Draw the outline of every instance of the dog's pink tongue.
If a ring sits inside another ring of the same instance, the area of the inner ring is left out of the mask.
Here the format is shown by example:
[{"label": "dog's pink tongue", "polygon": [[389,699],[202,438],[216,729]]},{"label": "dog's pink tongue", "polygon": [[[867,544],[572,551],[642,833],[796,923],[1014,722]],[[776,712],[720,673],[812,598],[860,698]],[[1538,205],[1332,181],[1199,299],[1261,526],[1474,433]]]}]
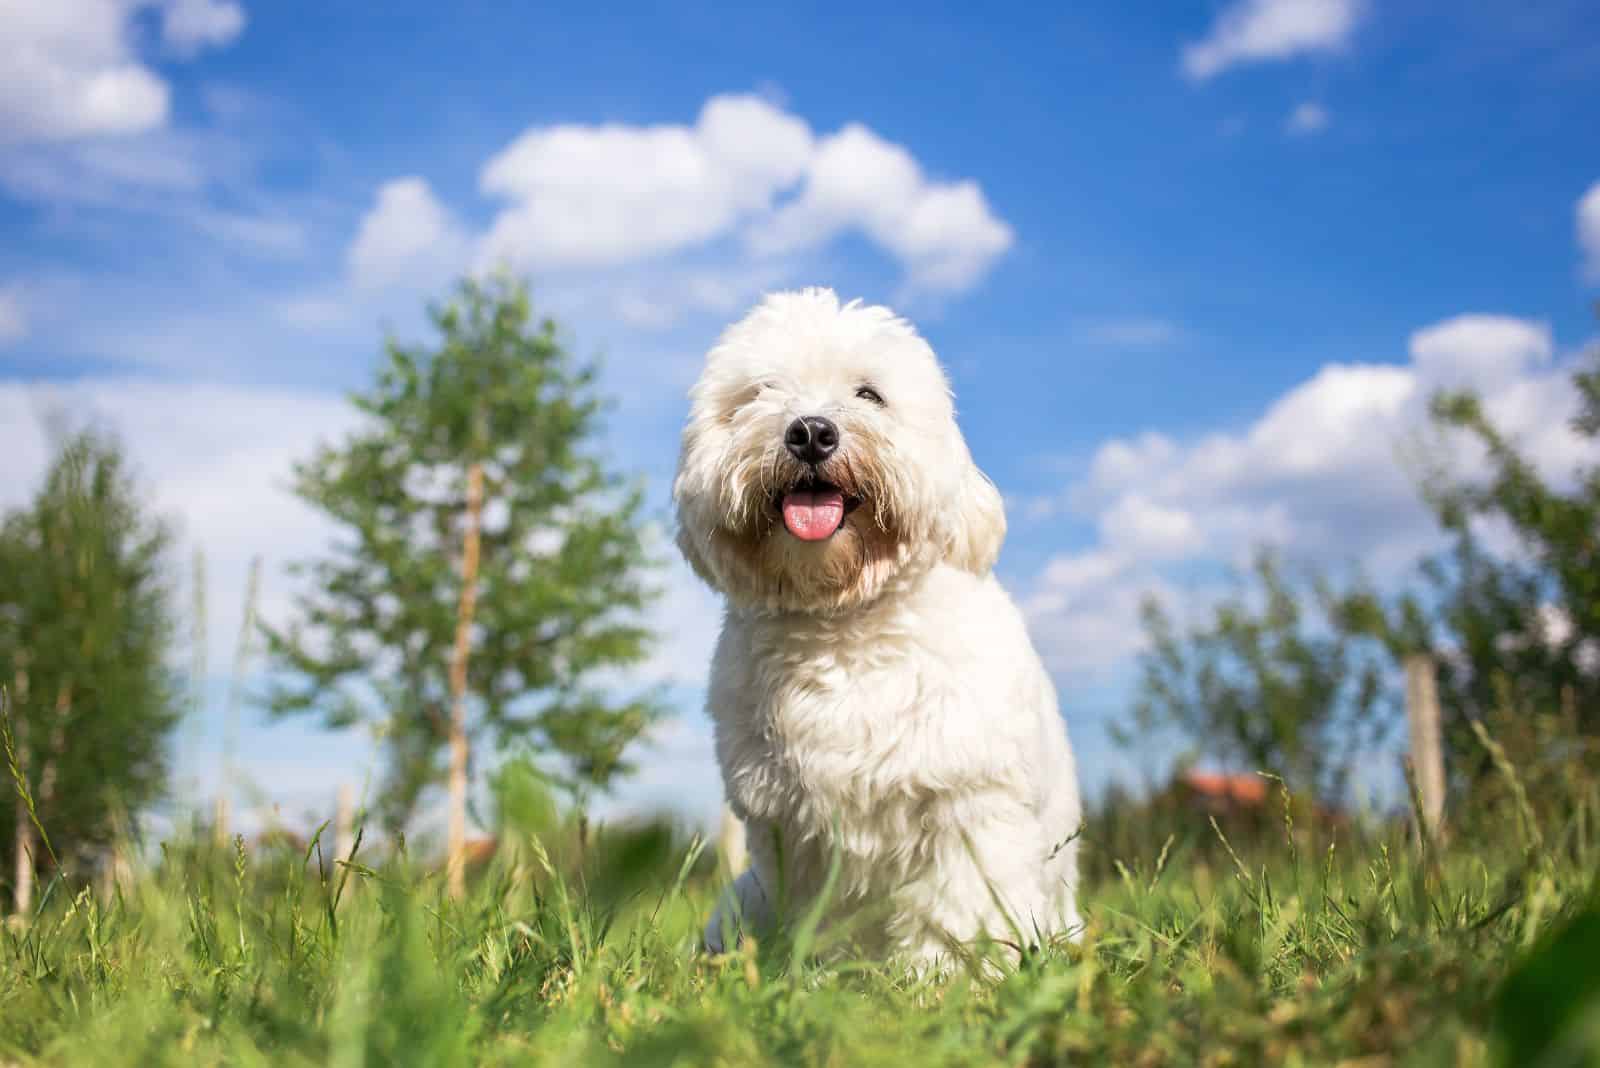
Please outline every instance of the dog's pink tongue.
[{"label": "dog's pink tongue", "polygon": [[842,523],[844,512],[843,494],[835,488],[816,492],[796,490],[786,493],[781,504],[785,528],[794,536],[805,541],[822,540],[832,535]]}]

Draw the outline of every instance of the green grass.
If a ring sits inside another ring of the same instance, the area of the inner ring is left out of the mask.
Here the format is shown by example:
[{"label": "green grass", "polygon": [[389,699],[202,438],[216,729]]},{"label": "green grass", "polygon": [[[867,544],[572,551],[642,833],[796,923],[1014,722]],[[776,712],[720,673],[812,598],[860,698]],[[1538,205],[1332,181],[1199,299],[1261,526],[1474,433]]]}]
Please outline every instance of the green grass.
[{"label": "green grass", "polygon": [[1593,906],[1600,845],[1593,797],[1537,815],[1513,794],[1482,804],[1445,850],[1422,854],[1398,827],[1320,836],[1287,827],[1227,846],[1201,821],[1147,818],[1125,812],[1090,823],[1085,839],[1087,933],[1081,945],[1044,948],[996,980],[963,974],[929,983],[869,963],[823,963],[778,939],[714,960],[695,952],[698,932],[716,886],[708,861],[660,828],[602,833],[580,857],[568,823],[505,832],[510,846],[477,878],[466,902],[446,902],[437,874],[414,868],[398,850],[373,868],[300,855],[167,849],[158,865],[109,899],[56,882],[31,922],[9,927],[0,950],[0,1063],[82,1065],[729,1064],[899,1065],[1050,1064],[1583,1064],[1600,1060],[1600,915]]}]

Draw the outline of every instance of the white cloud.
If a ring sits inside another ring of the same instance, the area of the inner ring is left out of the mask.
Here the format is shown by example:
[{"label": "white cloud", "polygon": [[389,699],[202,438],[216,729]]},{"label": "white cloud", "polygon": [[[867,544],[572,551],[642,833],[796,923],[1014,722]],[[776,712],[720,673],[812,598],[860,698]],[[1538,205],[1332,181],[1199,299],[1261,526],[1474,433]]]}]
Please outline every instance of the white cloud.
[{"label": "white cloud", "polygon": [[1339,51],[1346,45],[1359,20],[1363,6],[1360,0],[1236,0],[1218,15],[1205,39],[1185,46],[1182,55],[1182,69],[1191,79],[1206,80],[1236,65],[1285,59],[1299,54]]},{"label": "white cloud", "polygon": [[1583,257],[1583,277],[1592,284],[1600,284],[1600,181],[1596,181],[1576,204],[1576,228],[1578,244]]},{"label": "white cloud", "polygon": [[21,284],[0,285],[0,347],[12,344],[22,340],[28,336],[30,324]]},{"label": "white cloud", "polygon": [[1149,593],[1169,597],[1174,593],[1151,569],[1117,550],[1099,547],[1081,552],[1061,555],[1051,561],[1029,589],[1020,592],[1019,602],[1027,618],[1031,634],[1048,668],[1082,681],[1102,676],[1107,669],[1137,652],[1141,644],[1139,621],[1141,600]]},{"label": "white cloud", "polygon": [[[952,292],[972,287],[1013,242],[1011,228],[994,214],[977,182],[932,180],[908,150],[855,123],[819,140],[805,121],[762,96],[724,95],[709,99],[692,125],[568,124],[531,128],[486,162],[479,176],[479,192],[503,204],[475,245],[475,264],[551,273],[612,271],[653,265],[673,273],[664,283],[660,272],[644,286],[624,277],[614,309],[626,322],[658,329],[678,321],[682,308],[728,311],[727,291],[746,297],[750,286],[726,281],[736,275],[771,278],[789,272],[789,254],[814,250],[848,231],[860,231],[903,266],[907,293]],[[417,177],[413,213],[434,221],[446,213]],[[374,270],[392,257],[363,257]]]},{"label": "white cloud", "polygon": [[457,269],[466,256],[467,238],[422,177],[406,177],[389,181],[380,188],[373,208],[364,216],[346,258],[350,274],[358,288],[375,289],[406,282],[422,283],[435,281]]},{"label": "white cloud", "polygon": [[1192,513],[1185,507],[1157,502],[1135,492],[1123,495],[1100,519],[1100,530],[1104,541],[1136,556],[1147,559],[1181,558],[1203,547],[1204,536]]},{"label": "white cloud", "polygon": [[531,267],[600,267],[626,263],[700,244],[729,232],[740,220],[768,208],[775,194],[798,179],[812,150],[812,133],[802,121],[757,97],[721,96],[708,100],[694,126],[565,125],[530,129],[486,164],[480,177],[482,192],[510,202],[494,221],[484,241],[483,258]]},{"label": "white cloud", "polygon": [[[1256,544],[1277,544],[1293,557],[1335,566],[1358,562],[1377,578],[1400,573],[1441,540],[1435,523],[1420,499],[1414,452],[1427,425],[1426,405],[1436,390],[1467,387],[1480,391],[1491,416],[1543,471],[1569,478],[1585,447],[1568,426],[1574,405],[1566,370],[1556,366],[1550,333],[1544,325],[1503,316],[1463,315],[1414,332],[1407,364],[1329,364],[1276,400],[1247,428],[1180,441],[1155,432],[1108,442],[1096,452],[1086,475],[1036,514],[1061,508],[1099,520],[1093,544],[1052,560],[1028,587],[1023,603],[1047,656],[1059,669],[1090,673],[1109,668],[1138,647],[1137,604],[1144,590],[1181,591],[1177,576],[1241,564]],[[1454,463],[1470,474],[1482,458],[1475,449],[1455,441]]]},{"label": "white cloud", "polygon": [[162,13],[162,35],[164,43],[181,54],[188,55],[204,48],[224,45],[238,37],[245,25],[245,15],[241,6],[232,0],[167,0]]},{"label": "white cloud", "polygon": [[1285,128],[1290,134],[1305,135],[1317,133],[1325,129],[1330,121],[1330,115],[1324,106],[1316,102],[1308,101],[1300,104],[1293,110],[1286,121]]},{"label": "white cloud", "polygon": [[134,135],[164,126],[169,115],[171,91],[165,80],[138,55],[135,18],[141,8],[155,6],[161,9],[163,38],[169,46],[186,53],[232,40],[243,26],[243,11],[229,0],[48,0],[0,0],[0,39],[5,42],[6,61],[0,65],[0,142],[58,141],[89,137]]},{"label": "white cloud", "polygon": [[1484,315],[1461,315],[1413,333],[1409,346],[1412,362],[1418,373],[1431,384],[1452,388],[1467,387],[1486,390],[1514,381],[1549,364],[1554,351],[1548,326],[1506,316]]},{"label": "white cloud", "polygon": [[941,182],[928,179],[911,153],[902,146],[888,142],[863,125],[853,123],[821,141],[808,166],[804,187],[797,198],[781,207],[773,217],[752,228],[748,237],[758,252],[775,253],[815,247],[850,229],[859,229],[896,257],[906,268],[910,288],[935,291],[958,291],[971,287],[1014,242],[1010,227],[993,214],[976,181]]},{"label": "white cloud", "polygon": [[6,41],[7,62],[0,66],[0,140],[49,140],[90,135],[135,133],[164,123],[169,109],[169,88],[154,71],[139,62],[131,45],[130,8],[117,0],[0,0],[0,38]]}]

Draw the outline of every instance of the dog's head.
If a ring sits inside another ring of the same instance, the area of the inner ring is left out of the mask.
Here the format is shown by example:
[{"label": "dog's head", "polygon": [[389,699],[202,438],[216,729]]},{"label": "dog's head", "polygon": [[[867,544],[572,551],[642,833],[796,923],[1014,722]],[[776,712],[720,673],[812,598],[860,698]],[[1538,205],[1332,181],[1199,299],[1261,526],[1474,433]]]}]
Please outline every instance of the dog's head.
[{"label": "dog's head", "polygon": [[979,575],[991,570],[1003,539],[1006,524],[998,491],[973,462],[957,425],[948,383],[930,347],[910,325],[885,308],[841,303],[828,289],[771,295],[720,338],[691,394],[692,405],[674,486],[680,548],[695,570],[739,607],[824,613],[861,605],[877,597],[891,581],[942,561]]}]

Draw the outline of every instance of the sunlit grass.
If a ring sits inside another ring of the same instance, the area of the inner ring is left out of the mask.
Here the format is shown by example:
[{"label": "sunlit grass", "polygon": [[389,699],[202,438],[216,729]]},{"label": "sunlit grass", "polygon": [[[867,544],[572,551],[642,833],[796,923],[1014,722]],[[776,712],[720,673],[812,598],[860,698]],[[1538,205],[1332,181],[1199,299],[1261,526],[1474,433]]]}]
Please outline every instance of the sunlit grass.
[{"label": "sunlit grass", "polygon": [[[441,875],[398,850],[331,859],[320,839],[305,854],[170,845],[150,871],[108,893],[48,883],[35,917],[8,927],[0,954],[0,1056],[15,1062],[84,1065],[324,1064],[745,1065],[1189,1064],[1590,1063],[1581,1056],[1537,1062],[1517,1053],[1599,1013],[1600,1000],[1573,1006],[1540,992],[1540,969],[1557,968],[1555,987],[1587,998],[1583,965],[1538,949],[1552,931],[1600,925],[1582,910],[1596,883],[1595,814],[1584,804],[1531,836],[1526,806],[1491,803],[1441,849],[1422,852],[1399,823],[1320,836],[1299,828],[1226,846],[1201,818],[1149,827],[1150,848],[1091,858],[1083,943],[1043,948],[995,980],[960,972],[941,981],[917,980],[895,968],[795,953],[778,938],[713,960],[697,952],[698,933],[715,894],[714,862],[699,846],[660,827],[605,830],[583,843],[570,821],[546,817],[502,830],[502,848],[459,903],[445,897]],[[1507,975],[1524,960],[1522,1001],[1503,993]],[[1085,852],[1109,848],[1091,821]]]}]

